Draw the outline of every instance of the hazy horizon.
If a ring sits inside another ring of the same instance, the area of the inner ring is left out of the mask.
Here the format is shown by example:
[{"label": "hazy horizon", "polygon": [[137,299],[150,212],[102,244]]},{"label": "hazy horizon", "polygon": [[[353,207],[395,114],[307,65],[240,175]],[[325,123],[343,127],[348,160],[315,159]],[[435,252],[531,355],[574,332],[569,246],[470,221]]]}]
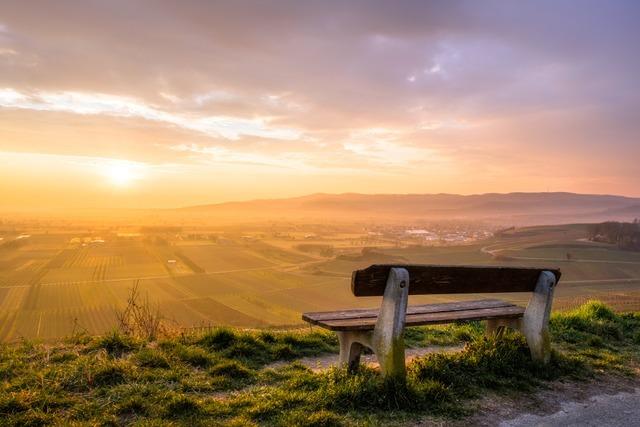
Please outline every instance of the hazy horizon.
[{"label": "hazy horizon", "polygon": [[0,202],[3,209],[24,211],[57,208],[169,208],[245,200],[286,198],[318,193],[462,194],[563,191],[587,194],[621,194],[638,197],[640,146],[637,142],[640,93],[636,88],[640,66],[634,41],[640,39],[639,4],[630,1],[606,2],[402,2],[402,8],[383,2],[353,2],[329,5],[324,2],[182,2],[177,6],[165,1],[57,2],[24,2],[4,0],[0,20]]},{"label": "hazy horizon", "polygon": [[102,207],[80,206],[70,208],[66,207],[41,206],[37,208],[8,209],[0,205],[0,213],[22,212],[27,214],[32,213],[55,212],[60,213],[74,211],[103,211],[107,210],[116,211],[169,211],[207,207],[214,207],[238,204],[250,204],[256,202],[271,202],[290,201],[324,196],[331,197],[359,196],[366,197],[404,196],[409,197],[422,196],[427,197],[442,196],[461,197],[465,198],[470,197],[523,195],[529,196],[542,195],[562,195],[584,197],[602,197],[621,198],[640,201],[640,197],[618,194],[601,194],[577,193],[561,191],[549,192],[521,192],[515,191],[506,193],[497,192],[475,193],[464,194],[458,193],[370,193],[353,192],[333,193],[320,192],[295,195],[288,197],[272,197],[224,200],[215,202],[189,205],[133,207]]}]

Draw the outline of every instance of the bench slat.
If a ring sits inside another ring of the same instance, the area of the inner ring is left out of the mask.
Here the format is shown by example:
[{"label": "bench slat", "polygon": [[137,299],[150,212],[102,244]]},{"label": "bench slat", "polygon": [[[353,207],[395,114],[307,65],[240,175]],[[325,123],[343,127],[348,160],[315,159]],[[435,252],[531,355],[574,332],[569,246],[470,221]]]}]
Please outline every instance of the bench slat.
[{"label": "bench slat", "polygon": [[[522,317],[525,311],[523,307],[515,306],[506,306],[508,307],[489,308],[465,310],[449,312],[424,313],[407,315],[405,326],[412,326],[451,323],[458,321],[465,321],[482,320],[504,318],[518,318]],[[358,319],[351,319],[331,320],[315,323],[325,328],[336,331],[370,330],[374,328],[376,322],[376,318],[363,318]]]},{"label": "bench slat", "polygon": [[410,278],[409,289],[409,294],[443,294],[476,293],[532,292],[536,285],[540,273],[546,270],[551,271],[556,277],[556,283],[560,277],[560,271],[552,269],[512,267],[467,266],[416,265],[373,265],[365,269],[354,271],[352,275],[351,289],[355,296],[383,296],[390,269],[395,267],[407,269]]},{"label": "bench slat", "polygon": [[[493,308],[510,306],[514,306],[514,304],[501,300],[495,299],[484,299],[486,300],[465,301],[446,303],[407,306],[407,315],[413,314],[460,311],[465,310],[485,308]],[[374,309],[357,309],[340,311],[320,312],[314,312],[304,313],[302,317],[306,322],[315,323],[331,320],[351,319],[372,318],[376,318],[379,312],[379,308]]]}]

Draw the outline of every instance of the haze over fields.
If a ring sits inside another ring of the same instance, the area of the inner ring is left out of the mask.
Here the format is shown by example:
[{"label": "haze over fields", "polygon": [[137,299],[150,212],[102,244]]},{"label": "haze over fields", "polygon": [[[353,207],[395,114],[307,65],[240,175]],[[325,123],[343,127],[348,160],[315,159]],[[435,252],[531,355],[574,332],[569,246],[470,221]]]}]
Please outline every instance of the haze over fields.
[{"label": "haze over fields", "polygon": [[[22,338],[57,339],[79,332],[101,334],[113,329],[135,286],[142,296],[177,331],[221,325],[268,328],[299,327],[301,312],[377,306],[377,298],[355,298],[350,291],[351,272],[377,263],[456,264],[559,267],[564,273],[554,301],[555,309],[569,309],[595,297],[620,310],[640,308],[640,225],[628,223],[630,240],[621,241],[611,225],[596,231],[588,224],[523,227],[512,221],[548,219],[563,214],[571,218],[603,213],[602,209],[624,211],[638,200],[611,196],[588,196],[546,193],[478,196],[414,196],[316,195],[298,199],[157,211],[118,210],[114,217],[89,215],[82,218],[47,216],[0,216],[0,341],[14,341]],[[412,296],[411,302],[441,302],[461,299],[459,295]],[[529,295],[511,294],[502,297],[524,304]],[[546,210],[560,200],[565,200],[561,210]],[[427,215],[436,204],[440,209],[434,218]],[[473,211],[470,206],[490,206]],[[425,199],[439,201],[425,205]]]},{"label": "haze over fields", "polygon": [[350,219],[377,221],[400,220],[467,220],[488,221],[499,224],[526,225],[580,222],[598,222],[612,220],[631,221],[640,216],[640,198],[606,195],[593,195],[566,193],[520,193],[496,194],[464,195],[451,194],[379,194],[375,195],[359,194],[318,194],[288,199],[245,201],[183,208],[176,212],[181,216],[198,215],[203,217],[237,221],[275,219],[323,218],[328,221]]}]

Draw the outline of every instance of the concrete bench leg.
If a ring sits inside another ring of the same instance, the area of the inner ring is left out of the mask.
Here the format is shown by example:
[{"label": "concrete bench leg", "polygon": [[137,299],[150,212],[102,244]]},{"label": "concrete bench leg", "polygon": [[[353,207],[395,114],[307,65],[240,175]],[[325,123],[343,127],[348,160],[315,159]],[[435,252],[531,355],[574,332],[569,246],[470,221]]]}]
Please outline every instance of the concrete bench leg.
[{"label": "concrete bench leg", "polygon": [[409,283],[409,275],[407,270],[403,268],[392,268],[389,273],[382,303],[375,328],[372,335],[372,347],[379,362],[382,374],[386,377],[404,378],[406,374],[405,363],[405,350],[403,336],[408,299]]},{"label": "concrete bench leg", "polygon": [[404,343],[403,335],[408,298],[409,274],[405,268],[391,268],[380,311],[373,331],[341,331],[337,333],[340,345],[340,351],[339,362],[341,366],[347,365],[349,371],[353,372],[358,368],[362,351],[365,346],[371,348],[377,357],[382,374],[386,377],[404,378],[406,376]]},{"label": "concrete bench leg", "polygon": [[372,332],[346,331],[337,332],[340,346],[339,365],[343,366],[347,365],[349,371],[354,372],[358,369],[361,355],[364,346],[372,348],[371,339]]},{"label": "concrete bench leg", "polygon": [[550,361],[551,347],[549,329],[549,321],[553,297],[554,287],[556,283],[555,275],[548,271],[543,271],[540,275],[533,294],[528,304],[523,318],[522,327],[522,331],[525,336],[531,352],[532,359],[546,364]]}]

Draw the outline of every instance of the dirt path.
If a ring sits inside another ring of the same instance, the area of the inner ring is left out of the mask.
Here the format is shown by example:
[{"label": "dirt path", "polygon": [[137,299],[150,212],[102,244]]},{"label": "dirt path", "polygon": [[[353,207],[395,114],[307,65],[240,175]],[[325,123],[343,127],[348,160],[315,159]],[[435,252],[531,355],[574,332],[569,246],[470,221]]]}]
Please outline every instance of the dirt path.
[{"label": "dirt path", "polygon": [[473,425],[478,426],[520,427],[543,426],[640,426],[640,377],[610,376],[600,376],[589,382],[553,382],[544,389],[532,394],[517,393],[511,397],[492,393],[476,401],[472,406],[473,416],[454,422],[430,419],[426,419],[415,426],[443,425],[457,427]]},{"label": "dirt path", "polygon": [[613,395],[604,394],[594,396],[584,402],[561,402],[561,410],[551,415],[524,414],[514,419],[500,423],[501,427],[554,426],[592,426],[597,427],[612,426],[640,426],[640,388],[636,388],[634,392],[623,392]]},{"label": "dirt path", "polygon": [[[316,372],[338,365],[338,354],[326,354],[325,355],[310,357],[306,357],[296,361]],[[424,348],[410,348],[405,351],[407,363],[413,359],[430,353],[447,352],[451,352],[460,351],[464,346],[431,346]],[[366,354],[361,359],[362,363],[375,367],[379,366],[373,354]],[[280,361],[269,365],[265,368],[278,368],[288,364],[291,362]]]}]

